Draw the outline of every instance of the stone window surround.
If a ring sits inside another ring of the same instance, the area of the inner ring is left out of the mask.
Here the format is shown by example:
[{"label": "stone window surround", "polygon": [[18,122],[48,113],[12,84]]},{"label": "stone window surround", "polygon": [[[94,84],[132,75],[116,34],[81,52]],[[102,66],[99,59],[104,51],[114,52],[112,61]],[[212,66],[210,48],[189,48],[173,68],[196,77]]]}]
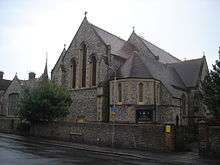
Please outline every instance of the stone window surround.
[{"label": "stone window surround", "polygon": [[[90,63],[89,68],[89,77],[90,85],[91,87],[95,87],[97,82],[97,62],[96,55],[97,54],[93,53],[89,56],[89,65]],[[94,70],[95,68],[95,72]]]},{"label": "stone window surround", "polygon": [[80,51],[81,49],[82,60],[81,73],[82,71],[81,80],[82,78],[81,83],[81,87],[83,87],[81,88],[86,87],[86,82],[87,70],[86,72],[87,64],[87,52],[88,54],[87,50],[88,52],[87,48],[88,49],[86,44],[84,43],[86,42],[82,42],[81,47]]},{"label": "stone window surround", "polygon": [[72,78],[71,84],[71,88],[74,88],[72,89],[76,88],[76,80],[77,76],[76,78],[77,67],[77,63],[75,58],[72,58],[71,61],[71,80]]},{"label": "stone window surround", "polygon": [[[121,82],[120,82],[118,83],[117,84],[117,96],[118,100],[117,98],[117,104],[121,105],[122,104],[123,96],[123,86]],[[120,92],[118,91],[120,90]],[[120,86],[120,89],[119,88]],[[114,90],[115,90],[115,89],[114,88]],[[120,98],[120,99],[119,100],[119,98]]]},{"label": "stone window surround", "polygon": [[[123,82],[128,81],[126,80],[131,80],[139,82],[142,82],[142,83],[145,82],[151,81],[155,81],[155,83],[158,83],[162,85],[164,84],[161,84],[161,81],[153,78],[145,79],[147,78],[131,78],[127,77],[129,78],[123,78],[117,79],[116,85],[117,84],[120,82],[121,82],[122,86],[122,90],[123,88]],[[118,102],[118,98],[115,100],[117,100],[116,103],[116,105],[122,105],[123,103],[123,89],[122,92],[122,102]],[[109,80],[110,86],[114,86],[114,80],[110,80],[110,82]],[[142,101],[144,102],[137,102],[138,105],[145,105],[144,100]],[[110,98],[111,101],[112,99],[111,103],[112,102],[111,104],[113,104],[114,99]],[[118,97],[118,89],[116,93],[117,97]],[[137,88],[138,90],[138,85],[139,83],[137,84]],[[165,85],[164,88],[166,88]],[[144,97],[144,94],[143,95]]]},{"label": "stone window surround", "polygon": [[[145,94],[144,90],[145,92],[144,88],[144,84],[141,82],[140,81],[137,85],[138,93],[138,104],[143,105],[144,103],[144,92]],[[142,101],[140,101],[140,84],[142,84]]]},{"label": "stone window surround", "polygon": [[[7,111],[7,116],[9,117],[13,117],[17,115],[9,114],[9,105],[10,107],[9,102],[11,101],[8,102]],[[11,93],[8,94],[8,99],[9,99],[11,95],[17,95],[17,97],[19,97],[19,93],[15,92]],[[17,109],[17,108],[16,107],[16,109]]]}]

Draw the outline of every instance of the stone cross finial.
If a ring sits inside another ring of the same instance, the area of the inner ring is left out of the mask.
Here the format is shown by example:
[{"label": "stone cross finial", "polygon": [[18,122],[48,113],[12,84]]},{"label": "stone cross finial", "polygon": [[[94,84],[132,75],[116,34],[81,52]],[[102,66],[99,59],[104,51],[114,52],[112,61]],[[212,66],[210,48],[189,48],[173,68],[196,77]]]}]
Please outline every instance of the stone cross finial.
[{"label": "stone cross finial", "polygon": [[134,33],[135,30],[135,26],[132,27]]},{"label": "stone cross finial", "polygon": [[64,44],[64,49],[66,49],[66,44]]},{"label": "stone cross finial", "polygon": [[203,56],[205,56],[205,51],[203,51]]},{"label": "stone cross finial", "polygon": [[85,18],[88,12],[86,10],[84,14],[85,16]]}]

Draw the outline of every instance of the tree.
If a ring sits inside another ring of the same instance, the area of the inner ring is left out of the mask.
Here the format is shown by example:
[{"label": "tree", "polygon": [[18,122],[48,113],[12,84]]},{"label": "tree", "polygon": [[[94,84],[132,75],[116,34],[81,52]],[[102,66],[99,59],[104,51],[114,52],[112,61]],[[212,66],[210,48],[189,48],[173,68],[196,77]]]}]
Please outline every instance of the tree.
[{"label": "tree", "polygon": [[41,121],[46,121],[50,122],[51,121],[58,120],[67,116],[69,112],[69,106],[71,105],[72,101],[70,95],[70,94],[66,89],[59,86],[47,80],[48,81],[43,81],[34,87],[25,87],[21,95],[19,105],[20,103],[19,110],[19,117],[23,120],[32,123],[32,122]]},{"label": "tree", "polygon": [[211,70],[209,74],[206,77],[202,85],[204,93],[204,102],[207,106],[212,114],[217,118],[220,118],[220,61],[218,60],[217,60],[215,65],[213,65],[213,70]]}]

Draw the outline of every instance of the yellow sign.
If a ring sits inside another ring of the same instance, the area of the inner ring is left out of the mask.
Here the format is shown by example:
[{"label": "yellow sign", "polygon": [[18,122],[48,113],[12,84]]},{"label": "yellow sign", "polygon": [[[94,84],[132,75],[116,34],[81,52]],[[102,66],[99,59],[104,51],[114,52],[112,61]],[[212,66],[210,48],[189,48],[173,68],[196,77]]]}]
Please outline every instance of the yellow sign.
[{"label": "yellow sign", "polygon": [[171,131],[171,126],[170,125],[166,125],[165,127],[165,131],[166,133],[170,133]]},{"label": "yellow sign", "polygon": [[116,113],[114,112],[111,113],[113,118],[114,117],[116,116]]}]

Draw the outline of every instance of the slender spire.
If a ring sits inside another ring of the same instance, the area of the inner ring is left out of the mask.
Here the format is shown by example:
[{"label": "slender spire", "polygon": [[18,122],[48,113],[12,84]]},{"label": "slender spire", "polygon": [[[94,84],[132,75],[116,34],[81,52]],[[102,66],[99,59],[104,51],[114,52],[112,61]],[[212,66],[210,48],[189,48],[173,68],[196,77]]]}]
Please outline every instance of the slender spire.
[{"label": "slender spire", "polygon": [[219,61],[220,59],[220,45],[219,48],[219,52],[218,50],[219,56]]},{"label": "slender spire", "polygon": [[14,77],[14,79],[18,79],[18,76],[17,71]]},{"label": "slender spire", "polygon": [[48,52],[46,52],[46,61],[43,75],[45,76],[43,77],[48,79],[48,71],[47,64],[48,56]]},{"label": "slender spire", "polygon": [[203,56],[205,56],[205,51],[203,51]]},{"label": "slender spire", "polygon": [[66,49],[66,44],[64,44],[64,49]]}]

